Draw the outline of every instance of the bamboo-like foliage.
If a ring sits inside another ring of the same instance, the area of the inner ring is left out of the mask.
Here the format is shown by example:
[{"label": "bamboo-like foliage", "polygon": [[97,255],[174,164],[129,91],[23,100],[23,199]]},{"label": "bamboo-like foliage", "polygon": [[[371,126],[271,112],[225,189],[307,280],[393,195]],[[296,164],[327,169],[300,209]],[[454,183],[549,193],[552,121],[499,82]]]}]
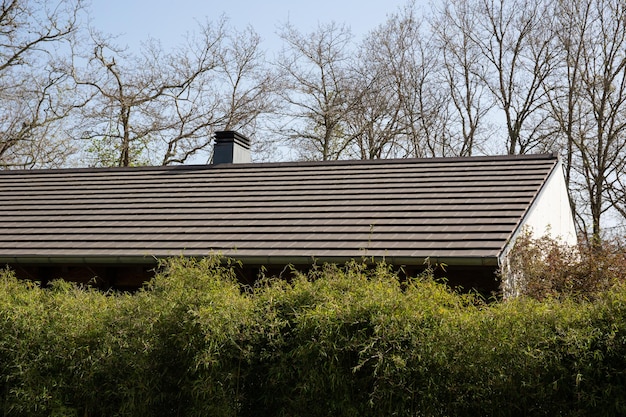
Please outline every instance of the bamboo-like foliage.
[{"label": "bamboo-like foliage", "polygon": [[504,302],[485,302],[476,296],[456,294],[427,275],[402,280],[387,266],[357,262],[346,266],[325,265],[295,276],[290,282],[269,278],[245,289],[236,281],[233,269],[220,257],[196,261],[180,259],[167,262],[153,282],[135,294],[104,293],[61,282],[44,289],[35,284],[16,280],[9,271],[2,272],[0,287],[0,412],[12,416],[62,415],[67,416],[416,416],[487,415],[491,416],[622,415],[626,410],[626,396],[623,390],[626,352],[626,292],[622,284],[597,294],[593,301],[551,297],[540,301],[526,296]]}]

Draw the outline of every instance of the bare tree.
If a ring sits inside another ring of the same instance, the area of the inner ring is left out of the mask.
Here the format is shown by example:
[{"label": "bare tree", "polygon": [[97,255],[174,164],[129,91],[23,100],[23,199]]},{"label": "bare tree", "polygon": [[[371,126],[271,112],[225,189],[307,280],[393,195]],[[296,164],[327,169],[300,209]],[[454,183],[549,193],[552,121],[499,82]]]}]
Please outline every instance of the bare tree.
[{"label": "bare tree", "polygon": [[278,58],[278,70],[282,81],[281,88],[282,116],[286,122],[279,129],[280,134],[290,143],[297,141],[298,150],[301,158],[327,160],[338,159],[353,139],[346,127],[347,116],[356,104],[353,94],[355,81],[351,56],[352,36],[348,27],[332,23],[324,25],[319,25],[315,31],[309,34],[301,33],[289,24],[284,25],[280,35],[286,45]]},{"label": "bare tree", "polygon": [[495,102],[489,95],[488,87],[484,82],[488,76],[481,51],[476,43],[472,41],[474,27],[478,18],[475,7],[470,2],[463,0],[447,0],[441,7],[432,26],[437,43],[437,48],[441,51],[443,64],[441,71],[441,80],[440,88],[450,94],[451,120],[448,126],[448,130],[454,144],[455,153],[461,156],[471,156],[489,139],[485,134],[487,130],[487,117],[494,106]]},{"label": "bare tree", "polygon": [[[167,140],[167,150],[162,161],[164,165],[175,163],[182,163],[201,150],[206,150],[212,135],[207,135],[208,131],[219,129],[228,130],[238,130],[252,137],[256,131],[259,120],[274,110],[275,80],[266,65],[264,54],[260,47],[261,38],[250,26],[241,31],[231,28],[226,31],[220,52],[216,55],[217,64],[208,76],[201,76],[195,84],[186,90],[178,91],[176,95],[170,95],[171,102],[176,111],[176,130]],[[200,42],[209,40],[205,29],[205,35]]]},{"label": "bare tree", "polygon": [[576,210],[579,227],[595,243],[600,242],[602,230],[602,217],[613,208],[626,217],[623,182],[622,178],[626,163],[626,5],[621,0],[578,0],[566,1],[558,0],[558,7],[561,30],[558,38],[563,52],[559,78],[552,83],[558,87],[551,96],[551,112],[563,139],[566,156],[566,172],[570,190],[575,193]]},{"label": "bare tree", "polygon": [[68,45],[77,29],[78,14],[82,8],[81,0],[61,0],[53,2],[41,0],[2,0],[0,7],[0,168],[55,166],[64,164],[71,150],[59,122],[67,117],[75,104],[70,92],[71,86],[66,76],[58,70],[57,59],[64,47],[70,50]]},{"label": "bare tree", "polygon": [[398,150],[397,142],[402,132],[400,126],[399,107],[390,105],[393,101],[393,97],[390,93],[390,89],[385,87],[385,82],[376,69],[371,69],[372,62],[367,59],[363,59],[357,72],[362,89],[354,91],[355,105],[345,120],[346,127],[353,139],[350,145],[346,150],[346,157],[358,159],[377,159],[398,156]]},{"label": "bare tree", "polygon": [[410,2],[407,6],[388,16],[387,20],[368,35],[361,48],[360,63],[362,78],[370,81],[360,84],[372,91],[363,96],[363,101],[357,110],[359,117],[354,119],[363,127],[360,133],[366,139],[359,142],[362,155],[377,156],[388,156],[405,157],[410,156],[419,157],[448,155],[453,153],[447,129],[449,114],[447,110],[448,97],[439,87],[437,77],[441,62],[439,53],[419,14],[414,2]]},{"label": "bare tree", "polygon": [[260,67],[262,56],[259,50],[259,37],[251,30],[240,32],[228,28],[226,17],[215,23],[208,22],[200,27],[200,32],[189,35],[186,44],[167,54],[156,40],[150,40],[143,45],[141,55],[129,55],[98,35],[93,34],[93,53],[87,58],[87,65],[81,70],[74,69],[73,76],[79,86],[94,95],[94,99],[83,109],[82,118],[83,122],[80,138],[88,143],[87,152],[94,156],[93,164],[125,166],[154,163],[168,164],[184,162],[200,152],[208,150],[215,129],[237,128],[250,135],[254,120],[266,109],[269,82]]},{"label": "bare tree", "polygon": [[581,72],[583,68],[585,43],[590,20],[591,2],[576,1],[572,2],[559,0],[555,2],[557,21],[555,36],[562,51],[558,58],[559,62],[557,69],[552,76],[545,80],[547,84],[549,112],[554,123],[557,127],[557,132],[561,153],[564,157],[564,170],[566,186],[570,192],[570,199],[579,229],[584,231],[586,220],[584,213],[586,203],[579,183],[575,166],[580,166],[580,161],[575,144],[575,139],[579,134],[578,129],[584,125],[581,111],[583,98],[581,91]]},{"label": "bare tree", "polygon": [[552,10],[546,2],[531,0],[479,0],[473,4],[474,25],[470,32],[472,43],[479,48],[483,57],[482,63],[488,70],[482,74],[484,85],[488,87],[502,114],[507,134],[506,152],[510,154],[523,153],[550,148],[549,140],[553,132],[546,131],[547,114],[545,111],[547,99],[544,82],[553,71],[557,49],[554,42],[552,18]]}]

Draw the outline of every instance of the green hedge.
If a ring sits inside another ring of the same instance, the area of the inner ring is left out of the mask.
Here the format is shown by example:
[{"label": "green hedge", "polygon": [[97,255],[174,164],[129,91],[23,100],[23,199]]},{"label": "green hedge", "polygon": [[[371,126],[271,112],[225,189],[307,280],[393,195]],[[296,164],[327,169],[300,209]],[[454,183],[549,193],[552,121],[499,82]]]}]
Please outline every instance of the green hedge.
[{"label": "green hedge", "polygon": [[497,416],[551,416],[624,415],[626,411],[626,288],[614,288],[591,301],[517,299],[505,302],[485,303],[473,295],[457,295],[425,276],[401,282],[385,264],[372,268],[356,263],[343,267],[327,265],[287,281],[271,279],[261,281],[256,288],[240,288],[232,268],[216,257],[197,261],[178,259],[167,263],[150,285],[134,294],[103,293],[60,282],[47,289],[15,279],[8,270],[0,274],[0,412],[5,416],[447,416],[468,415]]}]

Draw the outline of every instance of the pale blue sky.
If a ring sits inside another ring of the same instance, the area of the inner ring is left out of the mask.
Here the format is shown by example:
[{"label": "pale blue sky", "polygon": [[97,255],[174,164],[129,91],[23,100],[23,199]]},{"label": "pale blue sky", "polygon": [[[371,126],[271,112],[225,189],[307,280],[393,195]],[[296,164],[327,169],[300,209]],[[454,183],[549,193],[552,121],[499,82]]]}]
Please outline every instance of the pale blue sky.
[{"label": "pale blue sky", "polygon": [[198,27],[196,21],[216,20],[223,14],[229,17],[234,24],[244,26],[249,24],[262,36],[264,47],[270,50],[279,48],[280,43],[276,34],[276,27],[288,20],[302,32],[312,31],[319,22],[325,23],[333,21],[346,24],[351,27],[353,34],[358,38],[385,21],[388,14],[393,13],[406,4],[409,0],[322,0],[308,1],[286,0],[267,0],[262,2],[249,0],[227,0],[223,1],[205,0],[92,0],[92,25],[103,32],[116,35],[124,34],[117,39],[120,46],[137,47],[141,41],[151,37],[161,40],[165,46],[172,46],[179,43],[185,33]]}]

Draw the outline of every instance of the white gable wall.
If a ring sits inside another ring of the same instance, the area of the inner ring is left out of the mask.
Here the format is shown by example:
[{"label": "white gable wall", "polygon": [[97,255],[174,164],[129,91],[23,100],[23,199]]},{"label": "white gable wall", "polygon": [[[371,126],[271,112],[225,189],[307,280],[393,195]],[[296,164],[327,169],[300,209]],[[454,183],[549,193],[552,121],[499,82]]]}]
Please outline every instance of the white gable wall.
[{"label": "white gable wall", "polygon": [[502,270],[504,282],[504,296],[513,296],[517,294],[515,283],[516,279],[508,270],[507,259],[508,254],[513,247],[516,239],[520,233],[530,232],[535,239],[548,235],[564,244],[573,245],[577,244],[577,239],[574,221],[564,177],[562,165],[559,161],[548,178],[518,227],[500,255],[499,260]]},{"label": "white gable wall", "polygon": [[563,243],[573,245],[577,243],[576,231],[561,162],[559,161],[551,173],[523,218],[520,224],[501,253],[500,259],[504,260],[520,233],[531,232],[534,238],[539,238],[548,234]]},{"label": "white gable wall", "polygon": [[525,216],[519,229],[516,233],[518,233],[522,230],[527,230],[532,232],[534,237],[538,238],[548,234],[552,237],[562,241],[564,243],[573,245],[577,243],[576,232],[571,208],[561,162],[559,161]]}]

